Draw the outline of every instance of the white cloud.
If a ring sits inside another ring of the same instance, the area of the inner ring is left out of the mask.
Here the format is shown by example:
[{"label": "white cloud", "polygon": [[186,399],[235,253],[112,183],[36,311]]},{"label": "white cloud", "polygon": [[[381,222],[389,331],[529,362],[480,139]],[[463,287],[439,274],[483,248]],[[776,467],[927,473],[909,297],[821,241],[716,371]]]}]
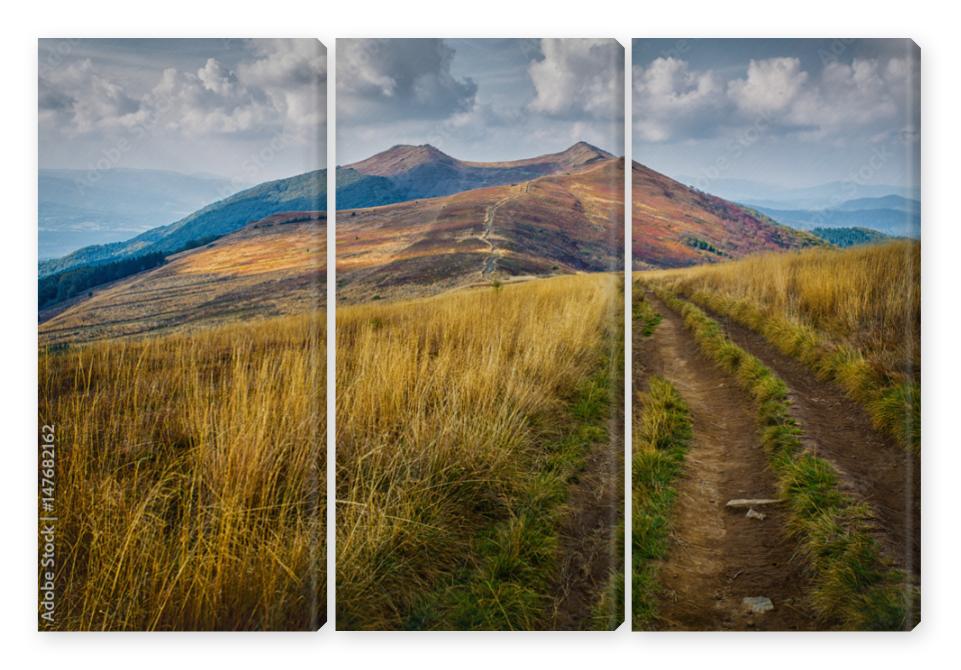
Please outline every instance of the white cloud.
[{"label": "white cloud", "polygon": [[133,127],[194,137],[210,134],[266,135],[280,133],[315,137],[325,118],[326,57],[322,45],[314,40],[256,40],[249,42],[249,56],[232,69],[212,56],[194,71],[164,68],[148,91],[139,95],[130,92],[122,79],[108,77],[89,60],[57,68],[48,68],[39,81],[41,122],[69,136],[76,136]]},{"label": "white cloud", "polygon": [[664,141],[683,128],[688,134],[695,134],[709,123],[710,118],[719,114],[727,104],[724,89],[719,78],[712,71],[696,72],[690,70],[687,63],[675,58],[657,58],[646,68],[635,66],[632,72],[634,95],[634,128],[638,136],[648,141]]},{"label": "white cloud", "polygon": [[651,142],[687,140],[739,132],[747,128],[759,129],[767,136],[791,134],[801,138],[843,141],[849,133],[860,133],[869,137],[885,136],[893,126],[900,131],[911,126],[906,92],[915,74],[903,59],[855,59],[848,63],[836,61],[827,64],[817,75],[804,70],[799,59],[783,57],[749,61],[745,72],[725,78],[714,70],[693,71],[686,62],[675,58],[658,58],[645,67],[636,65],[633,73],[634,91],[634,131],[639,139]]},{"label": "white cloud", "polygon": [[601,118],[620,118],[623,108],[623,50],[614,39],[544,39],[541,43],[543,59],[533,61],[528,68],[530,77],[536,91],[536,96],[529,106],[530,110],[560,117],[576,117],[586,115]]},{"label": "white cloud", "polygon": [[801,69],[800,59],[794,58],[771,58],[763,60],[751,60],[748,66],[746,79],[734,79],[728,83],[728,94],[740,111],[747,115],[770,115],[784,112],[799,96],[808,78],[808,73]]},{"label": "white cloud", "polygon": [[39,80],[39,103],[41,120],[64,125],[70,132],[78,134],[117,128],[129,128],[144,122],[149,113],[138,99],[129,95],[121,85],[99,74],[89,59],[83,60],[54,70],[45,78]]}]

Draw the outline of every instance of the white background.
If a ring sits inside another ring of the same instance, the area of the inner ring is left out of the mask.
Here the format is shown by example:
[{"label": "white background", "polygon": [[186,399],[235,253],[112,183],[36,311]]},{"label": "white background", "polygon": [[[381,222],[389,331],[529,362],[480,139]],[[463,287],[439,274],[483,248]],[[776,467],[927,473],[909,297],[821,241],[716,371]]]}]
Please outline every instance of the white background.
[{"label": "white background", "polygon": [[[476,3],[360,0],[298,2],[222,3],[174,0],[159,2],[21,2],[4,4],[2,51],[3,80],[2,125],[3,192],[0,294],[2,298],[2,476],[2,609],[0,661],[5,667],[66,668],[189,668],[207,665],[231,668],[357,667],[562,668],[777,668],[907,668],[945,665],[959,654],[958,484],[961,471],[957,392],[959,334],[958,268],[961,263],[961,189],[958,185],[959,70],[957,19],[943,8],[949,4],[908,0],[857,3],[834,1],[756,2],[677,0],[670,2],[531,2],[491,0]],[[624,626],[617,633],[335,633],[330,625],[314,634],[40,634],[36,632],[36,283],[37,83],[36,37],[318,37],[332,50],[336,36],[488,37],[615,36],[628,48],[632,37],[912,37],[922,47],[923,333],[923,621],[912,634],[631,634]]]}]

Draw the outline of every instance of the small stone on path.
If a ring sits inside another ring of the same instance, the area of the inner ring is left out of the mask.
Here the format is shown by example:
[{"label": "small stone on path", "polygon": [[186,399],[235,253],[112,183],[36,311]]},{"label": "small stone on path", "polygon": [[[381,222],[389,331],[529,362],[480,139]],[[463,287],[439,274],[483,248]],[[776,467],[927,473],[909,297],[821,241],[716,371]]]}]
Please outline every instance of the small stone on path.
[{"label": "small stone on path", "polygon": [[770,598],[762,596],[757,596],[755,597],[747,597],[743,598],[742,605],[753,613],[760,614],[770,611],[774,609],[774,605]]},{"label": "small stone on path", "polygon": [[766,518],[766,514],[759,512],[755,511],[753,507],[750,507],[745,515],[745,516],[752,519],[763,520]]}]

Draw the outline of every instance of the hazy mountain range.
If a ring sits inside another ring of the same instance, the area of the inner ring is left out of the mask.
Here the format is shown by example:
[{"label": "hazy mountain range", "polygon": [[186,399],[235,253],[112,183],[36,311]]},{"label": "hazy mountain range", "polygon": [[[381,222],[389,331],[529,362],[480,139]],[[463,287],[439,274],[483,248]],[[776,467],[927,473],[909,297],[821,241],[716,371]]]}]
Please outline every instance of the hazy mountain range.
[{"label": "hazy mountain range", "polygon": [[886,196],[899,196],[904,199],[917,200],[921,197],[915,189],[889,184],[865,184],[852,181],[835,181],[804,187],[785,187],[752,180],[730,178],[700,179],[686,175],[678,175],[676,180],[726,199],[749,205],[787,210],[807,210],[836,209],[843,203],[865,198],[882,198]]},{"label": "hazy mountain range", "polygon": [[[756,206],[756,209],[779,222],[799,229],[810,230],[817,228],[858,228],[875,230],[889,236],[920,238],[920,202],[916,200],[909,200],[897,195],[890,195],[880,198],[864,198],[843,202],[835,208],[816,210],[787,210]],[[891,206],[884,206],[885,202]]]},{"label": "hazy mountain range", "polygon": [[39,257],[45,259],[60,257],[85,246],[122,241],[154,227],[172,222],[243,187],[223,177],[158,170],[116,168],[100,170],[40,169],[38,183]]}]

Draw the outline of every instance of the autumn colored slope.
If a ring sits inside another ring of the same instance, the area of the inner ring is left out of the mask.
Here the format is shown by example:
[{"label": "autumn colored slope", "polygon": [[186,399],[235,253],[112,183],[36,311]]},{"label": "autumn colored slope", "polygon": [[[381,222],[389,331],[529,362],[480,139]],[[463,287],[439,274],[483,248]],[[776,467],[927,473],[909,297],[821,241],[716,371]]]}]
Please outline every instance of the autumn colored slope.
[{"label": "autumn colored slope", "polygon": [[618,270],[620,266],[620,250],[623,244],[622,159],[606,158],[570,172],[541,177],[525,182],[477,189],[443,197],[418,200],[386,206],[338,212],[337,239],[338,299],[352,302],[379,298],[419,296],[458,286],[554,274]]},{"label": "autumn colored slope", "polygon": [[492,162],[461,161],[430,145],[397,145],[366,159],[338,168],[338,173],[362,175],[365,179],[364,184],[382,191],[385,181],[391,190],[390,194],[372,192],[368,203],[354,193],[349,196],[338,187],[338,209],[362,206],[370,206],[420,198],[442,196],[479,188],[522,182],[548,175],[581,169],[591,164],[610,159],[612,155],[585,142],[579,142],[563,151],[521,160]]},{"label": "autumn colored slope", "polygon": [[41,315],[40,338],[42,343],[79,342],[112,337],[148,335],[191,326],[219,324],[234,320],[303,313],[322,306],[326,251],[326,215],[322,212],[289,212],[268,217],[206,245],[170,256],[162,266],[95,289],[78,301]]},{"label": "autumn colored slope", "polygon": [[634,162],[632,166],[632,255],[634,270],[683,267],[734,259],[759,252],[797,249],[828,245],[824,241],[809,233],[788,228],[755,211],[684,185],[666,176]]}]

